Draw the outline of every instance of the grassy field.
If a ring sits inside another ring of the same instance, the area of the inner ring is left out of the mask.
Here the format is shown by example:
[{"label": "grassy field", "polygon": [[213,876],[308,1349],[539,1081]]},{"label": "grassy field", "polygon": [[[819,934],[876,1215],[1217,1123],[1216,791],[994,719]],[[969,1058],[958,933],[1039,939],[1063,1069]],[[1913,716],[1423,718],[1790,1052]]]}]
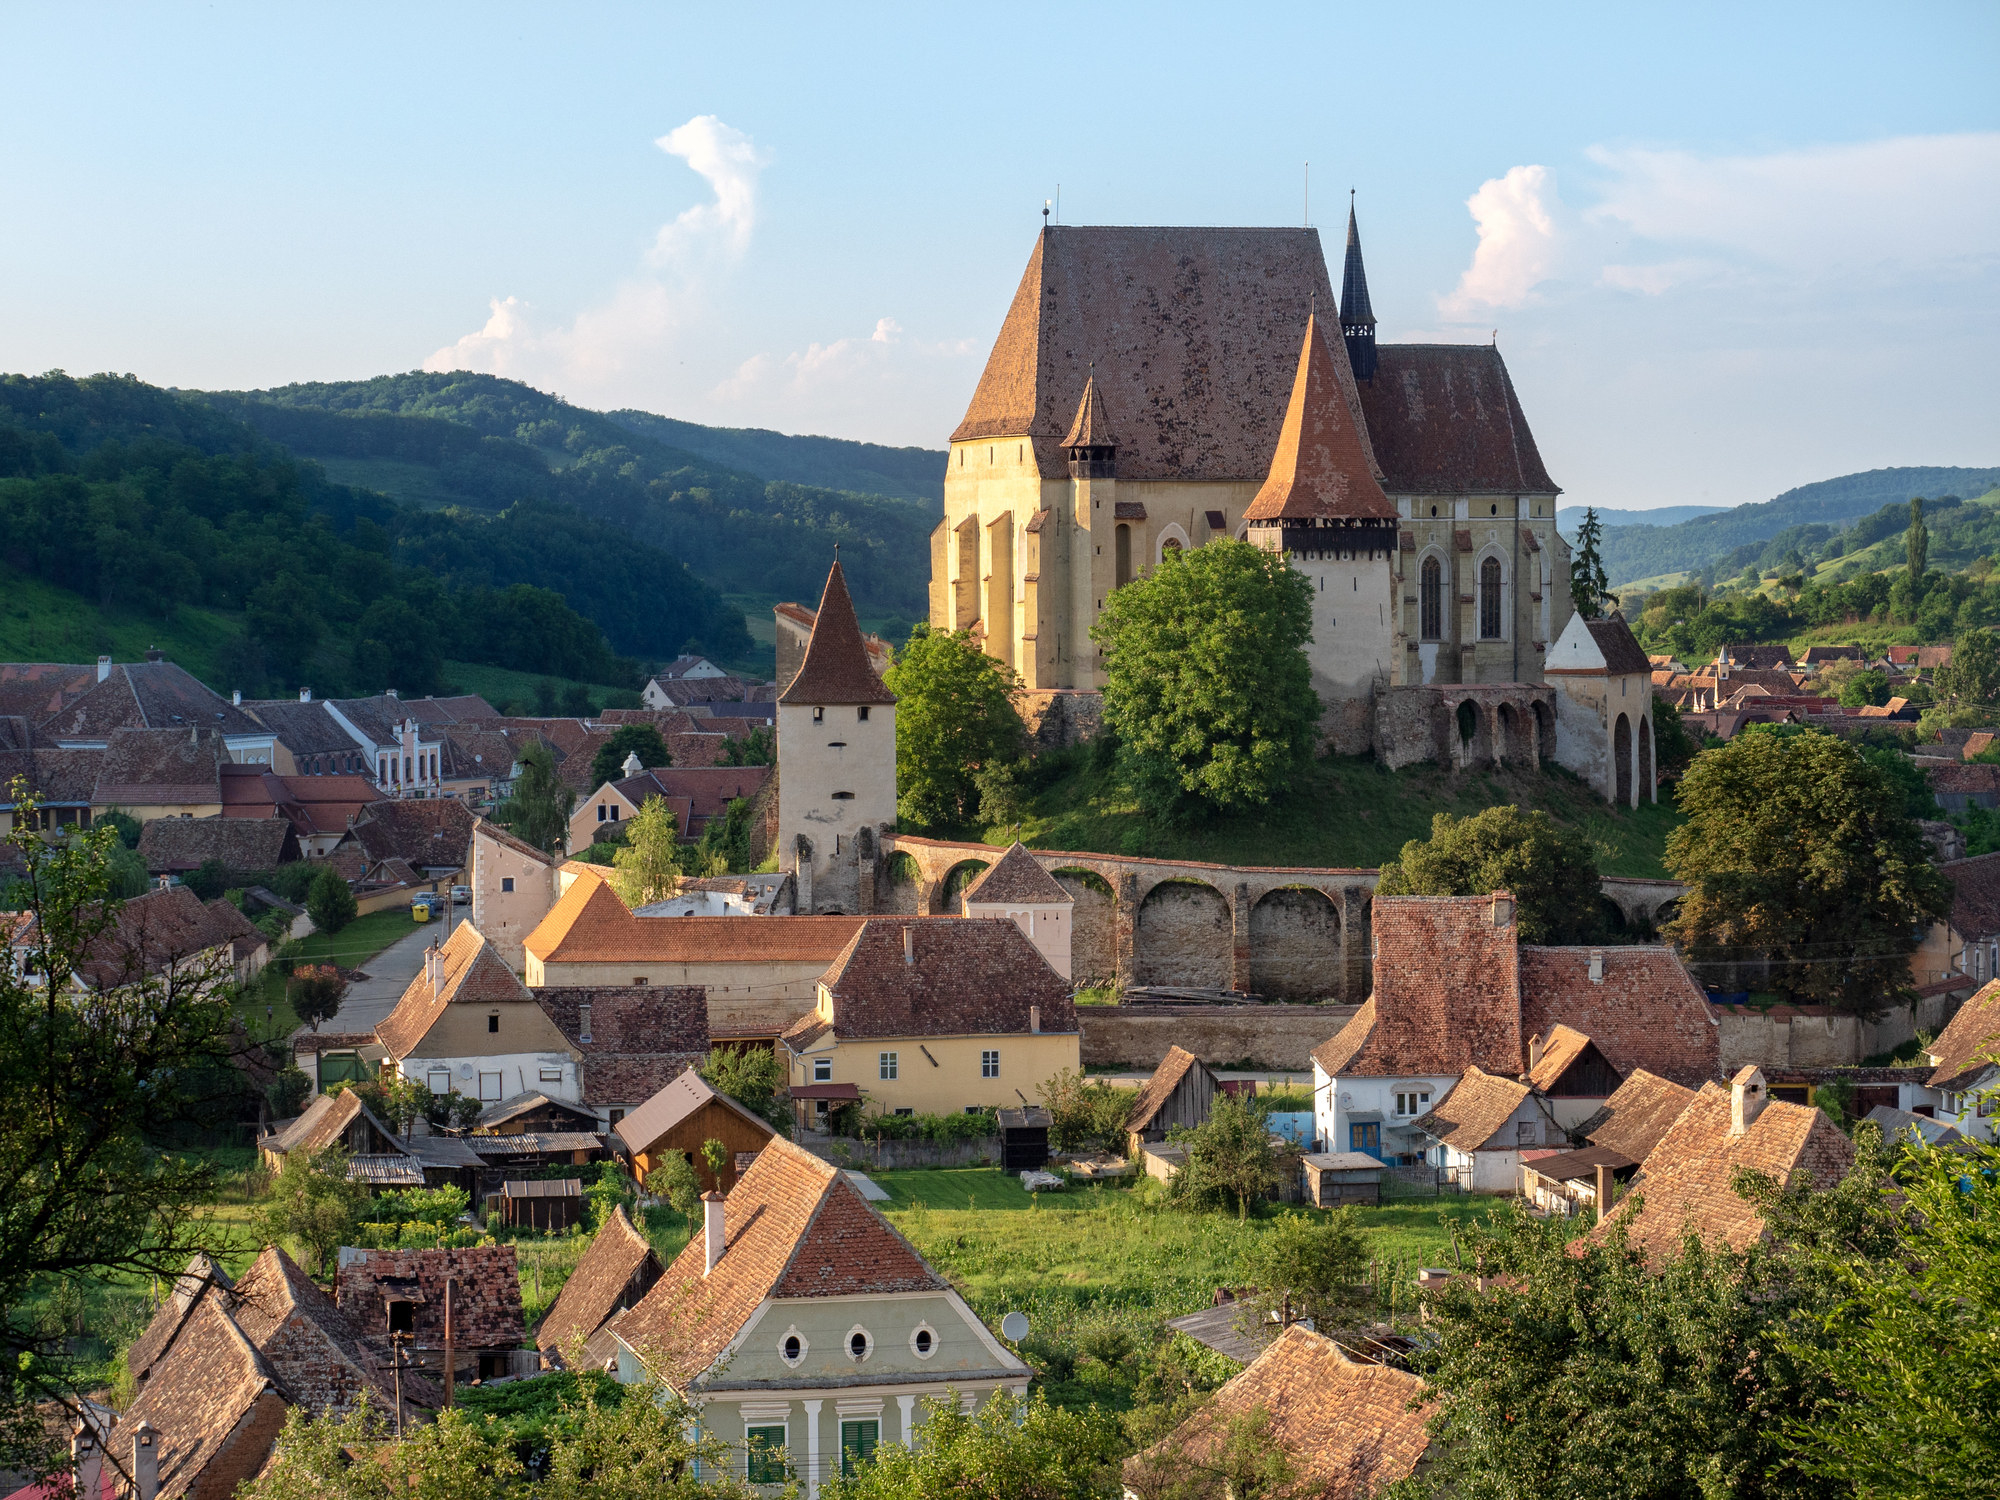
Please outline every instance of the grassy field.
[{"label": "grassy field", "polygon": [[[302,940],[292,956],[301,964],[333,963],[344,969],[365,969],[366,963],[415,927],[408,910],[388,910],[360,916],[337,934],[316,933]],[[267,967],[240,1007],[254,1035],[265,1035],[266,1019],[261,1013],[267,1005],[271,1010],[270,1027],[274,1035],[287,1036],[300,1024],[285,995],[285,978],[274,966]]]},{"label": "grassy field", "polygon": [[504,713],[510,704],[522,704],[526,714],[533,715],[536,689],[543,681],[553,683],[558,695],[571,687],[582,686],[589,695],[594,711],[610,707],[638,707],[641,701],[636,690],[517,671],[500,667],[449,660],[444,663],[441,675],[444,682],[454,690],[478,694]]},{"label": "grassy field", "polygon": [[[1668,797],[1635,810],[1612,808],[1576,777],[1556,767],[1540,775],[1511,770],[1454,774],[1426,764],[1391,773],[1369,758],[1330,757],[1314,762],[1297,787],[1265,809],[1186,829],[1164,824],[1148,815],[1114,775],[1079,758],[1076,769],[1035,796],[1019,836],[1034,847],[1252,865],[1372,868],[1398,855],[1405,841],[1428,838],[1435,812],[1468,815],[1503,802],[1546,811],[1559,822],[1582,829],[1596,845],[1600,870],[1606,875],[1665,878],[1661,861],[1667,834],[1683,819]],[[987,829],[988,841],[1008,843],[1013,829]]]},{"label": "grassy field", "polygon": [[119,663],[144,659],[145,650],[155,647],[205,681],[217,681],[221,651],[238,632],[237,619],[223,612],[183,607],[164,620],[117,608],[103,609],[80,595],[27,576],[0,563],[0,661],[93,663],[99,654],[111,654]]}]

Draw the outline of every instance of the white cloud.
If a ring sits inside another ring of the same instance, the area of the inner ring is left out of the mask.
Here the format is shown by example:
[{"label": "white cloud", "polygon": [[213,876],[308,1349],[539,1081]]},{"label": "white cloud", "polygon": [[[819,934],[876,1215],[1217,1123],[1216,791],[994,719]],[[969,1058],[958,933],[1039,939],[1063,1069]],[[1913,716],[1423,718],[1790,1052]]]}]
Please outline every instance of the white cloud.
[{"label": "white cloud", "polygon": [[1438,300],[1441,311],[1452,317],[1476,316],[1482,309],[1520,307],[1556,267],[1559,247],[1555,218],[1556,194],[1547,169],[1537,164],[1512,167],[1503,177],[1486,181],[1466,202],[1475,221],[1479,240],[1472,262],[1451,294]]},{"label": "white cloud", "polygon": [[707,181],[714,194],[714,202],[692,206],[659,231],[649,257],[653,265],[673,267],[691,250],[717,243],[739,256],[748,244],[755,224],[758,175],[769,160],[747,136],[713,115],[697,116],[654,142],[666,154],[679,158]]}]

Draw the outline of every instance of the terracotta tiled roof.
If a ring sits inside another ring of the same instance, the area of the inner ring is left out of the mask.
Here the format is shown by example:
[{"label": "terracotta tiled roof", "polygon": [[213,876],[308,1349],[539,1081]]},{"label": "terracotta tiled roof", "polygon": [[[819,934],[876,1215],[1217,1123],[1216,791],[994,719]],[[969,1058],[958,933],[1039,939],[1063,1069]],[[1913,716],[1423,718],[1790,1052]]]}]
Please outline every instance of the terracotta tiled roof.
[{"label": "terracotta tiled roof", "polygon": [[760,961],[833,963],[858,930],[863,918],[830,916],[641,918],[633,915],[598,871],[579,875],[523,945],[544,963],[641,962],[664,963],[745,962]]},{"label": "terracotta tiled roof", "polygon": [[1376,1020],[1376,1002],[1372,996],[1359,1007],[1336,1035],[1312,1050],[1311,1058],[1328,1076],[1336,1076],[1348,1070],[1349,1064],[1373,1037]]},{"label": "terracotta tiled roof", "polygon": [[91,945],[88,957],[78,967],[78,972],[91,987],[100,988],[132,981],[145,974],[157,974],[230,943],[234,927],[222,927],[200,899],[184,885],[166,889],[156,889],[122,903],[111,926]]},{"label": "terracotta tiled roof", "polygon": [[129,1465],[133,1432],[142,1421],[156,1430],[159,1474],[158,1500],[227,1500],[239,1483],[260,1471],[284,1422],[287,1405],[276,1372],[215,1297],[201,1298],[174,1343],[107,1437],[107,1445]]},{"label": "terracotta tiled roof", "polygon": [[1575,1128],[1595,1145],[1611,1149],[1636,1162],[1642,1161],[1696,1096],[1694,1090],[1639,1068],[1626,1078],[1598,1111]]},{"label": "terracotta tiled roof", "polygon": [[1551,1027],[1564,1023],[1587,1035],[1622,1077],[1642,1068],[1692,1087],[1721,1076],[1719,1033],[1704,994],[1671,947],[1611,946],[1602,950],[1603,981],[1593,984],[1589,978],[1591,949],[1523,946],[1520,951],[1522,1026],[1527,1036],[1546,1035]]},{"label": "terracotta tiled roof", "polygon": [[1612,618],[1586,621],[1586,626],[1604,658],[1607,673],[1614,675],[1637,674],[1650,675],[1650,664],[1623,617]]},{"label": "terracotta tiled roof", "polygon": [[316,755],[366,756],[354,739],[328,711],[324,701],[298,701],[294,699],[245,701],[242,708],[276,737],[279,742],[296,757],[309,758]]},{"label": "terracotta tiled roof", "polygon": [[470,833],[476,817],[463,803],[451,798],[382,799],[369,804],[354,823],[349,837],[363,848],[372,860],[400,858],[416,869],[462,869],[468,858]]},{"label": "terracotta tiled roof", "polygon": [[1590,1239],[1606,1241],[1616,1226],[1625,1226],[1632,1247],[1653,1263],[1676,1254],[1689,1231],[1711,1246],[1745,1250],[1762,1236],[1764,1225],[1753,1205],[1735,1192],[1731,1183],[1738,1168],[1763,1172],[1783,1184],[1801,1169],[1820,1190],[1832,1187],[1853,1163],[1853,1145],[1818,1108],[1768,1100],[1742,1136],[1731,1136],[1731,1088],[1713,1082],[1706,1084],[1643,1161],[1629,1196],[1590,1231]]},{"label": "terracotta tiled roof", "polygon": [[[357,1328],[335,1302],[277,1246],[264,1250],[225,1300],[240,1328],[271,1365],[287,1398],[313,1415],[351,1412],[364,1395],[378,1412],[393,1411],[396,1394],[391,1376],[385,1371],[387,1350]],[[414,1388],[406,1377],[404,1397],[425,1405],[437,1404],[427,1382],[420,1377]]]},{"label": "terracotta tiled roof", "polygon": [[594,791],[594,763],[597,752],[615,736],[616,729],[601,726],[587,729],[578,741],[572,744],[557,766],[557,779],[581,797]]},{"label": "terracotta tiled roof", "polygon": [[1928,1084],[1933,1088],[1956,1089],[1965,1087],[2000,1059],[2000,979],[1986,984],[1965,1002],[1928,1050],[1936,1066]]},{"label": "terracotta tiled roof", "polygon": [[772,1139],[729,1192],[724,1205],[725,1251],[713,1271],[705,1275],[704,1237],[696,1235],[641,1302],[612,1321],[617,1338],[640,1355],[656,1374],[682,1389],[720,1355],[767,1296],[811,1298],[945,1289],[947,1285],[897,1231],[865,1202],[837,1168],[781,1138]]},{"label": "terracotta tiled roof", "polygon": [[999,860],[983,872],[963,893],[962,901],[972,904],[1073,904],[1073,898],[1034,858],[1018,839]]},{"label": "terracotta tiled roof", "polygon": [[[558,987],[535,990],[534,997],[580,1057],[582,1102],[593,1107],[626,1106],[650,1098],[710,1050],[706,990],[700,986],[623,986],[599,988]],[[581,1007],[591,1006],[590,1040],[582,1036]]]},{"label": "terracotta tiled roof", "polygon": [[196,1253],[162,1301],[145,1330],[127,1349],[125,1364],[135,1381],[143,1381],[153,1367],[168,1351],[196,1304],[205,1297],[219,1292],[226,1293],[234,1284],[224,1269],[204,1254]]},{"label": "terracotta tiled roof", "polygon": [[1071,426],[1061,445],[1067,449],[1094,447],[1116,447],[1116,440],[1112,430],[1105,401],[1098,389],[1095,378],[1088,376]]},{"label": "terracotta tiled roof", "polygon": [[235,905],[222,897],[203,904],[216,930],[230,942],[234,957],[240,962],[246,960],[260,948],[267,947],[269,941],[263,932],[252,924]]},{"label": "terracotta tiled roof", "polygon": [[296,831],[285,818],[211,817],[195,819],[156,819],[144,825],[137,850],[151,874],[193,870],[212,858],[231,871],[252,872],[273,870],[300,857]]},{"label": "terracotta tiled roof", "polygon": [[179,666],[163,661],[114,665],[106,681],[96,683],[37,725],[41,739],[105,739],[118,729],[187,730],[194,727],[229,735],[265,733],[262,725]]},{"label": "terracotta tiled roof", "polygon": [[1276,449],[1263,483],[1244,515],[1250,522],[1331,518],[1393,519],[1398,514],[1376,477],[1365,433],[1349,399],[1352,377],[1345,358],[1335,361],[1315,317],[1309,317]]},{"label": "terracotta tiled roof", "polygon": [[336,1287],[339,1306],[359,1328],[368,1331],[386,1327],[386,1303],[392,1282],[414,1283],[421,1292],[413,1313],[417,1343],[442,1347],[446,1283],[453,1280],[453,1322],[456,1345],[463,1350],[516,1348],[524,1342],[525,1332],[515,1250],[511,1244],[440,1249],[362,1251],[339,1266]]},{"label": "terracotta tiled roof", "polygon": [[1126,1130],[1133,1132],[1144,1131],[1192,1068],[1207,1068],[1195,1055],[1174,1044],[1144,1085],[1138,1090],[1126,1119]]},{"label": "terracotta tiled roof", "polygon": [[130,806],[221,803],[221,766],[229,760],[221,734],[206,730],[120,728],[110,733],[92,800],[99,806],[110,804]]},{"label": "terracotta tiled roof", "polygon": [[767,1136],[776,1135],[769,1125],[730,1097],[717,1091],[690,1065],[636,1108],[628,1112],[612,1130],[624,1149],[634,1154],[646,1152],[678,1124],[712,1103],[738,1114],[742,1120]]},{"label": "terracotta tiled roof", "polygon": [[665,1270],[649,1242],[634,1228],[620,1205],[596,1234],[536,1332],[537,1347],[545,1351],[563,1353],[578,1339],[584,1340],[584,1368],[601,1368],[615,1353],[615,1344],[606,1325],[622,1310],[637,1303]]},{"label": "terracotta tiled roof", "polygon": [[2000,793],[2000,765],[1988,764],[1962,764],[1929,767],[1925,773],[1934,792],[1940,794],[1963,794],[1972,795]]},{"label": "terracotta tiled roof", "polygon": [[1967,941],[1988,938],[2000,932],[2000,852],[1943,863],[1937,868],[1953,883],[1954,895],[1950,918],[1952,928]]},{"label": "terracotta tiled roof", "polygon": [[1529,1097],[1529,1086],[1509,1078],[1489,1074],[1475,1066],[1468,1069],[1439,1105],[1413,1123],[1415,1128],[1464,1153],[1485,1149],[1513,1150],[1518,1143],[1512,1132],[1503,1131],[1523,1101]]},{"label": "terracotta tiled roof", "polygon": [[1233,1439],[1232,1426],[1259,1411],[1268,1419],[1266,1442],[1285,1456],[1294,1471],[1294,1492],[1330,1500],[1367,1500],[1413,1472],[1429,1444],[1426,1426],[1434,1408],[1417,1404],[1424,1385],[1419,1377],[1392,1367],[1349,1360],[1332,1340],[1293,1323],[1248,1366],[1167,1437],[1124,1462],[1125,1482],[1134,1492],[1147,1493],[1150,1479],[1180,1475],[1187,1467],[1209,1465]]},{"label": "terracotta tiled roof", "polygon": [[1593,1045],[1589,1036],[1566,1024],[1557,1024],[1548,1035],[1539,1058],[1529,1073],[1529,1080],[1535,1088],[1545,1092],[1556,1085],[1565,1071],[1588,1053]]},{"label": "terracotta tiled roof", "polygon": [[1375,458],[1390,494],[1557,494],[1560,490],[1545,469],[1499,350],[1490,346],[1380,344],[1376,376],[1361,386],[1360,397]]},{"label": "terracotta tiled roof", "polygon": [[1736,666],[1744,668],[1783,669],[1791,663],[1792,659],[1788,646],[1782,643],[1772,644],[1729,644],[1722,648]]},{"label": "terracotta tiled roof", "polygon": [[803,661],[796,675],[777,700],[783,704],[838,705],[892,705],[896,700],[871,665],[839,562],[835,561],[830,570]]},{"label": "terracotta tiled roof", "polygon": [[[1067,985],[1014,922],[1004,918],[868,918],[821,980],[831,1004],[831,1022],[836,1033],[846,1038],[1003,1034],[1030,1032],[1032,1007],[1038,1006],[1041,1031],[1072,1034],[1079,1026]],[[795,918],[740,919],[734,921],[799,921]]]},{"label": "terracotta tiled roof", "polygon": [[34,725],[46,722],[63,707],[79,698],[96,684],[96,668],[91,665],[36,663],[0,663],[0,716],[24,718]]},{"label": "terracotta tiled roof", "polygon": [[16,777],[26,778],[30,789],[49,807],[91,805],[107,752],[102,750],[36,747],[0,751],[0,805],[11,806],[10,785]]},{"label": "terracotta tiled roof", "polygon": [[678,766],[646,770],[639,775],[614,782],[616,789],[639,807],[647,797],[656,795],[685,805],[692,824],[699,825],[726,812],[728,803],[736,798],[755,799],[775,772],[772,766],[728,767],[686,767]]},{"label": "terracotta tiled roof", "polygon": [[377,1037],[397,1061],[411,1055],[451,1003],[484,1005],[526,1001],[533,998],[517,976],[470,922],[461,922],[439,948],[441,960],[441,982],[434,990],[426,964],[412,979],[392,1012],[376,1028]]}]

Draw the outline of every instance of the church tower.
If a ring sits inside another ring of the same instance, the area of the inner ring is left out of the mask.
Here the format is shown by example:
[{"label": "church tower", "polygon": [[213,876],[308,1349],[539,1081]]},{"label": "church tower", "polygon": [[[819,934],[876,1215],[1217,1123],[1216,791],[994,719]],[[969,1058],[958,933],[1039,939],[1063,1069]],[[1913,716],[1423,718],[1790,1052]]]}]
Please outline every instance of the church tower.
[{"label": "church tower", "polygon": [[895,697],[872,668],[837,556],[829,574],[800,670],[777,699],[780,867],[796,876],[796,910],[801,914],[866,914],[872,910],[880,838],[896,817]]},{"label": "church tower", "polygon": [[1351,201],[1339,311],[1345,344],[1354,376],[1359,381],[1371,381],[1377,369],[1376,323],[1369,297],[1354,208]]},{"label": "church tower", "polygon": [[1348,405],[1337,367],[1315,316],[1309,319],[1278,446],[1265,481],[1246,512],[1250,543],[1283,554],[1313,585],[1312,639],[1307,649],[1314,689],[1323,705],[1322,730],[1341,754],[1361,753],[1373,744],[1372,704],[1377,688],[1390,682],[1395,634],[1392,569],[1398,534],[1398,513],[1377,479],[1356,415]]}]

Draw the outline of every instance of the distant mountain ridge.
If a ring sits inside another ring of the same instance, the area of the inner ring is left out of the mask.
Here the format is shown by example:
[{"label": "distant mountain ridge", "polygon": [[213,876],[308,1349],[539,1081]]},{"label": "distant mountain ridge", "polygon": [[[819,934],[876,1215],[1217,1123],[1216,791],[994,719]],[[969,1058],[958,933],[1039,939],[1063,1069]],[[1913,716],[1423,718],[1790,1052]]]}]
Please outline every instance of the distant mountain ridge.
[{"label": "distant mountain ridge", "polygon": [[[1917,496],[1933,498],[1950,493],[1969,499],[2000,484],[2000,468],[1912,467],[1879,469],[1827,479],[1794,488],[1766,502],[1753,503],[1667,525],[1631,524],[1606,527],[1602,549],[1603,561],[1612,585],[1678,572],[1697,572],[1723,559],[1731,550],[1767,541],[1791,527],[1811,524],[1844,527],[1890,504],[1902,504]],[[1574,538],[1574,523],[1564,523],[1565,535]]]},{"label": "distant mountain ridge", "polygon": [[948,452],[914,447],[897,447],[818,436],[786,435],[769,429],[709,427],[634,409],[605,412],[606,418],[650,439],[762,477],[827,488],[934,502],[941,508]]},{"label": "distant mountain ridge", "polygon": [[[1703,515],[1726,511],[1732,507],[1701,505],[1677,505],[1648,510],[1636,510],[1595,507],[1599,522],[1606,527],[1632,525],[1660,527],[1672,525]],[[1562,506],[1557,512],[1558,528],[1566,534],[1572,534],[1583,521],[1587,506]]]}]

